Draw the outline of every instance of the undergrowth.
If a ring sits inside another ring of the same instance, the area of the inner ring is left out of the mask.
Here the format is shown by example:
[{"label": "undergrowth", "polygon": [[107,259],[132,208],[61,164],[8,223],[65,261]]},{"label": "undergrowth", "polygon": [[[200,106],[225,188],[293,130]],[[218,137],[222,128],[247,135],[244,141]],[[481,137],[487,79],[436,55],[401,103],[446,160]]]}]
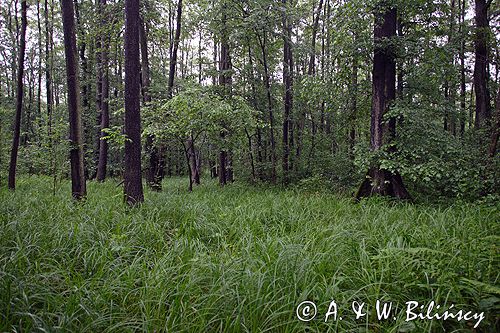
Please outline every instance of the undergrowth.
[{"label": "undergrowth", "polygon": [[[236,184],[221,188],[210,182],[187,193],[184,179],[165,180],[163,193],[146,192],[146,202],[137,209],[127,208],[122,202],[122,190],[114,180],[103,184],[89,183],[87,202],[76,205],[70,198],[70,183],[63,182],[54,197],[48,177],[21,177],[15,192],[0,189],[0,331],[89,332],[471,332],[474,322],[447,320],[417,320],[405,323],[405,312],[399,311],[391,320],[379,321],[374,310],[376,299],[393,303],[400,311],[411,299],[425,305],[432,300],[444,307],[454,304],[456,309],[484,311],[486,316],[476,332],[497,332],[499,317],[499,207],[464,203],[445,206],[435,206],[367,200],[355,205],[351,199],[327,193],[250,187]],[[304,300],[315,301],[319,315],[307,324],[298,320],[294,309]],[[331,299],[338,303],[341,320],[323,321]],[[367,316],[357,320],[350,309],[353,301],[366,302]]]}]

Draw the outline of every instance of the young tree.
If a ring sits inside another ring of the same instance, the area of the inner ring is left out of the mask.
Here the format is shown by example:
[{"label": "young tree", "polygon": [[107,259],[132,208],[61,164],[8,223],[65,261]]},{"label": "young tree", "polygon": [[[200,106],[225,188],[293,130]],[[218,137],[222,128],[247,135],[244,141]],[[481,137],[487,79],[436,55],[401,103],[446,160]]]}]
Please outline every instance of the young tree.
[{"label": "young tree", "polygon": [[124,178],[124,199],[130,205],[135,205],[144,201],[141,166],[141,128],[140,105],[140,70],[139,47],[139,25],[140,21],[139,12],[139,0],[126,0],[125,3],[125,122],[124,131],[127,138],[125,145]]},{"label": "young tree", "polygon": [[67,83],[67,99],[69,115],[69,126],[70,155],[72,188],[72,194],[74,199],[79,200],[84,199],[86,195],[86,188],[84,168],[83,140],[82,135],[81,109],[80,94],[79,69],[75,28],[74,4],[72,0],[61,0],[61,6],[63,25],[66,65]]},{"label": "young tree", "polygon": [[[374,40],[375,44],[373,65],[372,82],[373,93],[372,100],[370,138],[370,146],[372,152],[378,152],[383,149],[384,137],[389,140],[393,138],[395,134],[395,119],[389,120],[388,129],[384,130],[383,117],[388,110],[396,95],[395,83],[396,73],[396,63],[391,38],[396,37],[397,9],[389,6],[382,1],[378,3],[375,16],[374,35]],[[391,196],[401,199],[409,199],[411,198],[403,183],[401,176],[397,171],[391,171],[381,168],[379,164],[371,167],[366,178],[362,183],[356,195],[357,199],[375,194]]]},{"label": "young tree", "polygon": [[18,58],[17,82],[16,105],[16,110],[14,124],[14,132],[11,153],[10,160],[8,184],[9,189],[15,190],[16,173],[17,161],[20,138],[21,116],[22,118],[24,87],[23,85],[24,69],[24,64],[26,45],[27,15],[27,5],[26,0],[22,0],[21,5],[21,29]]}]

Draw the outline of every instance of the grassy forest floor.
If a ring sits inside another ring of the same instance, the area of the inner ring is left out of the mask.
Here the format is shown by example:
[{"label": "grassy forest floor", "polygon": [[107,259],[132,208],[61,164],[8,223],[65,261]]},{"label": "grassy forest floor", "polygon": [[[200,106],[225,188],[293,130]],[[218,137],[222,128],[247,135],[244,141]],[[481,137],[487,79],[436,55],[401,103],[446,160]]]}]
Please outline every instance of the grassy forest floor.
[{"label": "grassy forest floor", "polygon": [[[324,193],[253,187],[235,183],[221,190],[216,183],[207,183],[188,194],[185,179],[166,179],[163,193],[146,192],[146,203],[137,209],[129,209],[122,202],[122,190],[114,180],[103,184],[89,183],[87,203],[80,205],[70,201],[70,182],[63,182],[54,197],[50,186],[51,178],[21,176],[15,193],[0,189],[0,331],[147,332],[406,332],[448,332],[471,331],[475,321],[437,320],[417,320],[405,323],[405,302],[412,300],[425,304],[433,300],[444,307],[453,303],[456,309],[469,309],[475,312],[485,311],[485,318],[478,327],[481,332],[497,332],[499,318],[500,238],[499,207],[463,203],[445,206],[397,203],[374,199],[355,204],[350,198]],[[296,308],[304,300],[314,301],[319,309],[316,319],[304,324],[297,319]],[[394,320],[378,321],[374,308],[377,299],[393,303],[399,307]],[[366,302],[367,316],[357,321],[350,307],[353,301]],[[331,299],[337,302],[342,320],[324,320]]]}]

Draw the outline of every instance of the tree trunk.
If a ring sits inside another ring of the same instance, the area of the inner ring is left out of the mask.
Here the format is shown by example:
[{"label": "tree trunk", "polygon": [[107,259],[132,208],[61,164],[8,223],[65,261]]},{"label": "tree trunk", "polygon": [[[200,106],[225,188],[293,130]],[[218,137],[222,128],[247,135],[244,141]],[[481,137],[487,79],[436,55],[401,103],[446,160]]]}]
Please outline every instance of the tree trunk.
[{"label": "tree trunk", "polygon": [[[101,112],[100,134],[99,147],[99,157],[97,171],[97,181],[102,182],[105,180],[107,167],[108,153],[108,141],[103,138],[108,134],[103,131],[110,127],[109,104],[109,51],[109,37],[105,34],[101,34],[101,53],[100,51],[101,59],[100,64],[102,69],[101,72],[102,75],[100,100]],[[106,0],[100,0],[100,4],[102,17],[101,24],[102,28],[107,27],[108,21],[107,5]]]},{"label": "tree trunk", "polygon": [[[291,115],[293,104],[293,58],[291,46],[291,26],[286,11],[283,14],[283,32],[284,30],[283,39],[284,43],[283,54],[283,79],[285,92],[284,95],[284,107],[282,140],[283,146],[283,158],[282,162],[283,176],[283,184],[289,184],[289,162],[290,150],[289,133],[290,129]],[[314,66],[314,56],[311,57],[312,69]],[[287,0],[282,0],[285,9],[287,5]],[[313,43],[315,43],[315,35],[313,38]],[[315,28],[317,31],[317,24],[315,24]],[[318,13],[318,19],[319,17],[319,11]]]},{"label": "tree trunk", "polygon": [[[150,70],[148,46],[148,28],[145,19],[141,15],[141,20],[139,28],[141,57],[141,88],[144,105],[148,105],[151,101],[150,86]],[[146,139],[146,151],[149,157],[149,165],[146,176],[147,183],[150,188],[155,191],[161,191],[161,181],[163,177],[160,174],[160,155],[158,146],[155,144],[153,135],[149,135]]]},{"label": "tree trunk", "polygon": [[52,76],[52,66],[51,55],[50,53],[51,49],[52,33],[50,32],[52,27],[49,23],[49,11],[48,0],[45,0],[44,5],[45,36],[45,75],[46,93],[47,115],[47,120],[48,122],[47,127],[49,142],[49,149],[52,145],[52,123],[53,109],[52,111],[53,103]]},{"label": "tree trunk", "polygon": [[[355,49],[353,52],[352,62],[351,83],[351,89],[350,98],[351,102],[350,109],[349,126],[350,124],[349,137],[349,154],[351,159],[354,159],[354,148],[356,141],[356,132],[357,110],[357,103],[358,81],[358,66],[359,68],[357,51]],[[354,36],[354,45],[356,45],[356,36]]]},{"label": "tree trunk", "polygon": [[[222,11],[222,24],[220,64],[219,77],[219,84],[222,88],[222,93],[225,99],[226,98],[230,97],[231,93],[232,78],[230,72],[231,68],[231,64],[229,40],[229,35],[227,29],[227,16],[226,12],[227,10],[225,2]],[[228,180],[228,170],[227,166],[228,162],[228,153],[226,147],[223,147],[219,150],[219,182],[221,186],[226,185]],[[226,134],[223,128],[219,134],[224,146]]]},{"label": "tree trunk", "polygon": [[140,70],[139,47],[139,0],[126,0],[125,3],[125,105],[125,114],[124,131],[127,138],[125,143],[124,178],[124,199],[130,205],[135,205],[144,201],[142,182],[141,159],[141,128],[140,105]]},{"label": "tree trunk", "polygon": [[489,150],[489,157],[492,158],[496,155],[497,149],[500,133],[500,86],[499,86],[496,98],[496,118],[492,133],[490,145]]},{"label": "tree trunk", "polygon": [[460,136],[463,137],[465,130],[465,121],[467,116],[466,105],[466,86],[465,63],[465,38],[463,35],[465,15],[465,0],[459,0],[460,14],[459,25],[460,47],[460,51],[459,55],[460,61]]},{"label": "tree trunk", "polygon": [[173,90],[175,74],[177,62],[177,56],[180,39],[181,30],[182,24],[182,0],[178,0],[177,11],[177,19],[175,35],[174,40],[172,53],[170,61],[167,94],[168,92],[168,99],[171,99],[173,95]]},{"label": "tree trunk", "polygon": [[[387,130],[384,130],[383,123],[383,115],[388,109],[391,102],[395,99],[396,91],[395,81],[396,75],[395,53],[385,39],[396,37],[396,29],[397,13],[395,8],[388,7],[375,13],[374,38],[375,46],[374,53],[372,83],[373,88],[371,118],[370,139],[370,145],[373,152],[381,150],[384,142],[384,133],[390,141],[395,135],[395,119],[390,119]],[[377,165],[370,168],[366,178],[362,183],[355,198],[358,199],[376,194],[391,196],[401,199],[409,199],[411,198],[404,185],[401,177],[397,171],[393,173]]]},{"label": "tree trunk", "polygon": [[16,104],[16,111],[14,123],[14,130],[10,161],[9,172],[8,187],[13,190],[15,189],[17,161],[20,138],[20,131],[22,114],[24,89],[23,85],[24,69],[24,64],[26,45],[27,15],[27,5],[26,0],[22,0],[21,5],[21,25],[20,40],[18,57]]},{"label": "tree trunk", "polygon": [[74,5],[72,0],[61,0],[61,7],[63,23],[64,39],[66,62],[67,86],[67,99],[69,114],[69,120],[70,128],[69,132],[72,191],[73,198],[79,200],[84,199],[86,195],[86,189],[84,169],[84,162],[81,115],[79,68],[77,54],[77,49],[75,29]]},{"label": "tree trunk", "polygon": [[488,77],[487,73],[488,61],[488,54],[487,43],[489,32],[488,9],[490,1],[487,4],[486,0],[475,0],[475,19],[476,29],[474,45],[475,51],[474,84],[476,101],[475,114],[475,128],[479,129],[487,124],[491,116],[490,103],[490,98],[487,83]]}]

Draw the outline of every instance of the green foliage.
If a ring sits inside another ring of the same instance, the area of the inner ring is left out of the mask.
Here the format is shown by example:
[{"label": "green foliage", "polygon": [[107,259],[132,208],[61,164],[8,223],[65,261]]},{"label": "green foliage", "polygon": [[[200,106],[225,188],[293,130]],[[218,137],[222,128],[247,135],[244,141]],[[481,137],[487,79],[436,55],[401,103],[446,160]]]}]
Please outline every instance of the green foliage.
[{"label": "green foliage", "polygon": [[133,211],[122,205],[122,193],[114,180],[100,185],[91,181],[88,190],[92,194],[84,205],[76,205],[67,194],[71,185],[65,181],[53,197],[47,190],[48,177],[19,177],[17,192],[0,190],[0,331],[17,331],[122,332],[127,331],[170,332],[312,332],[338,331],[421,332],[466,331],[471,328],[463,321],[413,321],[411,328],[405,321],[404,312],[397,315],[396,320],[378,321],[371,310],[366,319],[356,321],[349,311],[344,309],[342,321],[324,323],[320,318],[309,323],[300,323],[295,316],[295,307],[304,300],[314,300],[323,314],[332,299],[347,310],[353,300],[363,301],[372,309],[377,299],[394,302],[401,309],[409,299],[427,304],[431,300],[460,309],[485,312],[486,317],[480,326],[481,332],[494,332],[498,313],[499,225],[493,222],[500,207],[463,203],[450,206],[395,204],[382,200],[366,200],[358,204],[321,191],[299,191],[229,185],[222,192],[215,183],[206,183],[190,194],[184,190],[184,179],[169,179],[164,185],[164,193],[146,192],[146,203]]}]

